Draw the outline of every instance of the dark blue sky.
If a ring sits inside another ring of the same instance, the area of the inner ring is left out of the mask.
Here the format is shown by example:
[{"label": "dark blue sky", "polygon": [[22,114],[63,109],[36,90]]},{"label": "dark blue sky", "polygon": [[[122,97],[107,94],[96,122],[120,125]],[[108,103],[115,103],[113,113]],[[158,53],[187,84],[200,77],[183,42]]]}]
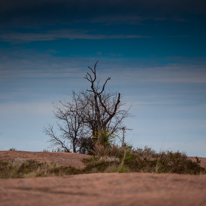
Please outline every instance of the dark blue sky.
[{"label": "dark blue sky", "polygon": [[0,149],[8,149],[14,146],[18,149],[40,151],[50,145],[45,142],[49,139],[42,132],[43,127],[50,123],[56,124],[52,113],[51,103],[60,100],[66,100],[73,90],[84,89],[90,85],[83,78],[88,70],[88,66],[92,66],[99,59],[98,72],[103,82],[110,75],[113,79],[108,83],[107,88],[113,90],[119,90],[124,97],[123,99],[128,105],[133,104],[132,112],[136,117],[127,121],[127,126],[134,130],[128,133],[128,141],[139,147],[150,146],[157,150],[161,148],[185,151],[190,155],[206,156],[205,150],[206,144],[206,18],[206,1],[198,0],[126,0],[101,1],[85,0],[42,0],[28,1],[1,0],[0,5],[0,130]]}]

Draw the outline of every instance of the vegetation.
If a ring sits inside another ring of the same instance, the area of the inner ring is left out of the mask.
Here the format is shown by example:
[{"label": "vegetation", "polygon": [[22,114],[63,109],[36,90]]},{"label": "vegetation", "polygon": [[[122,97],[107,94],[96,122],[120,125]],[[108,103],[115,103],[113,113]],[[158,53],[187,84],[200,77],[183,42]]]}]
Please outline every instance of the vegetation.
[{"label": "vegetation", "polygon": [[125,144],[123,147],[119,147],[116,145],[108,146],[106,147],[100,144],[96,144],[91,152],[93,154],[90,159],[84,159],[83,161],[86,166],[84,169],[78,169],[71,167],[57,167],[55,162],[52,161],[49,166],[47,163],[40,163],[32,160],[28,160],[20,158],[17,158],[8,162],[4,162],[0,160],[0,178],[21,178],[36,177],[59,176],[67,175],[84,174],[93,173],[128,172],[135,172],[158,173],[170,173],[198,175],[201,174],[206,174],[206,169],[201,167],[198,162],[200,161],[193,162],[187,158],[187,157],[184,153],[167,151],[158,153],[150,148],[146,147],[143,149],[133,149],[132,147]]},{"label": "vegetation", "polygon": [[12,147],[12,149],[11,147],[9,151],[16,151],[16,149]]},{"label": "vegetation", "polygon": [[[158,153],[150,148],[146,147],[143,149],[138,149],[134,150],[131,146],[124,145],[126,146],[118,148],[120,147],[114,145],[110,148],[96,145],[93,152],[95,155],[92,163],[95,167],[95,160],[98,164],[103,164],[109,161],[101,161],[101,163],[98,161],[104,157],[109,157],[114,159],[114,161],[110,163],[110,168],[112,165],[112,170],[116,172],[139,172],[162,173],[168,173],[189,174],[206,174],[206,169],[199,166],[198,162],[193,162],[187,158],[186,154],[178,152],[180,151],[174,152],[169,151],[163,152]],[[115,157],[116,159],[112,158]],[[108,167],[107,170],[108,172]]]}]

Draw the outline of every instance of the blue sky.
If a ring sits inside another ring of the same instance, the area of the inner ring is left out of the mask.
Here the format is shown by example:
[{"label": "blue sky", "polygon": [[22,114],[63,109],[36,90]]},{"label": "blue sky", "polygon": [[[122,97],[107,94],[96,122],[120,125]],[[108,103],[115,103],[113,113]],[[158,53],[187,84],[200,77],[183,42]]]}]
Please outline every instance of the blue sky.
[{"label": "blue sky", "polygon": [[120,0],[109,1],[77,0],[52,0],[20,1],[8,0],[1,0],[0,6],[0,150],[6,150],[13,147],[18,150],[35,151],[41,151],[49,147],[48,138],[43,132],[43,128],[50,124],[55,125],[52,104],[61,100],[69,101],[73,90],[77,91],[90,87],[89,83],[83,78],[88,71],[88,66],[92,67],[98,59],[97,73],[103,82],[107,77],[111,77],[106,88],[110,90],[118,90],[123,96],[122,101],[129,105],[133,105],[130,111],[135,117],[126,119],[125,124],[133,130],[126,133],[127,141],[137,147],[149,146],[158,151],[162,150],[185,151],[188,155],[206,157],[206,31],[205,27],[206,17],[206,2],[199,0],[166,1],[160,0],[130,0],[126,1]]}]

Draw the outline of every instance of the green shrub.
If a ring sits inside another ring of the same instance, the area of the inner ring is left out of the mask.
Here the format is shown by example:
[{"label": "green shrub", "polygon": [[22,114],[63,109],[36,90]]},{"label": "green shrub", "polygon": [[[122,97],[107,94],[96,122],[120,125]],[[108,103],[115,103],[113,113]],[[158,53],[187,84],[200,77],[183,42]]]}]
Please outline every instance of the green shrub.
[{"label": "green shrub", "polygon": [[114,139],[116,136],[117,135],[115,135],[111,132],[107,130],[102,130],[104,131],[96,132],[96,136],[98,137],[96,137],[98,140],[97,144],[100,144],[104,146],[105,147],[111,147],[112,144]]}]

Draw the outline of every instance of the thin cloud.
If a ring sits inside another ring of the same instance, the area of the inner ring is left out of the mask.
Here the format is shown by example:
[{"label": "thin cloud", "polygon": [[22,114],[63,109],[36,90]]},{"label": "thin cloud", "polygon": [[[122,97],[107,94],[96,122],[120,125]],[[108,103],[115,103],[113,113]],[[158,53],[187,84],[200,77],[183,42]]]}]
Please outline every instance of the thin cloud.
[{"label": "thin cloud", "polygon": [[1,34],[0,37],[1,40],[7,42],[21,43],[23,42],[42,41],[51,41],[56,39],[60,39],[60,38],[73,40],[74,39],[125,39],[144,38],[150,38],[150,36],[132,35],[123,35],[125,34],[118,35],[114,35],[94,34],[90,34],[89,31],[81,30],[60,30],[58,31],[49,31],[46,33],[16,33],[18,32],[13,33],[9,33]]},{"label": "thin cloud", "polygon": [[106,25],[119,24],[123,24],[121,23],[128,24],[142,24],[143,21],[151,18],[147,17],[145,17],[134,15],[126,15],[128,14],[124,15],[124,14],[122,15],[111,15],[105,16],[105,15],[94,18],[90,20],[90,23],[105,23]]},{"label": "thin cloud", "polygon": [[205,65],[190,65],[184,64],[186,65],[180,64],[182,65],[174,64],[175,65],[170,64],[172,65],[167,65],[160,67],[156,67],[140,68],[134,66],[129,68],[118,68],[118,76],[116,73],[115,68],[113,73],[110,68],[108,72],[109,73],[110,71],[110,76],[116,79],[112,81],[112,84],[127,84],[127,82],[130,82],[130,84],[135,84],[138,82],[147,82],[152,83],[150,82],[169,83],[194,83],[201,84],[206,83],[206,72]]},{"label": "thin cloud", "polygon": [[119,54],[111,53],[108,55],[117,57],[120,56],[124,56],[122,54],[118,53]]},{"label": "thin cloud", "polygon": [[21,70],[15,71],[17,70],[4,71],[0,71],[0,76],[2,76],[4,78],[12,77],[16,78],[21,77],[27,78],[25,77],[40,78],[52,78],[54,77],[59,78],[63,77],[62,78],[68,77],[69,78],[81,78],[83,74],[84,73],[79,72],[78,69],[73,69],[67,68],[69,69],[49,69],[45,71],[41,69],[26,70]]},{"label": "thin cloud", "polygon": [[[104,59],[105,54],[99,51],[96,55],[100,58],[100,62],[98,65],[98,73],[103,79],[108,77],[107,73],[112,77],[112,81],[108,83],[111,85],[127,84],[129,81],[131,85],[137,82],[151,82],[184,83],[206,83],[206,73],[205,64],[206,66],[205,58],[184,58],[177,56],[167,58],[174,60],[174,64],[154,65],[147,60],[146,62],[142,62],[137,59],[118,58],[118,61],[108,60]],[[52,56],[47,54],[40,54],[26,50],[22,52],[17,51],[6,53],[0,50],[0,76],[2,82],[5,78],[14,77],[72,77],[77,78],[84,77],[88,66],[92,67],[97,60],[96,58],[91,58],[87,59],[83,58],[73,58],[69,57],[65,58]],[[121,56],[121,53],[110,53],[111,56]]]}]

